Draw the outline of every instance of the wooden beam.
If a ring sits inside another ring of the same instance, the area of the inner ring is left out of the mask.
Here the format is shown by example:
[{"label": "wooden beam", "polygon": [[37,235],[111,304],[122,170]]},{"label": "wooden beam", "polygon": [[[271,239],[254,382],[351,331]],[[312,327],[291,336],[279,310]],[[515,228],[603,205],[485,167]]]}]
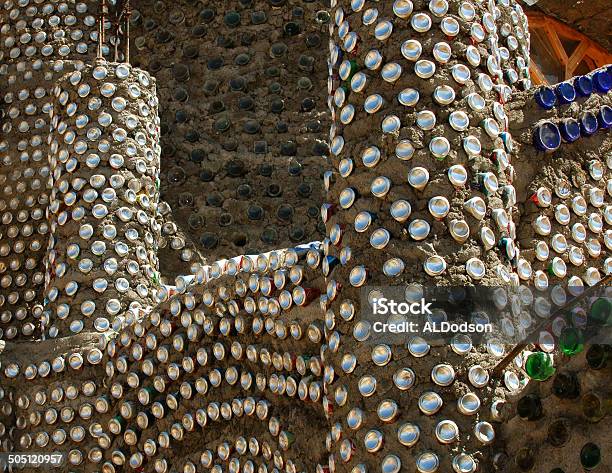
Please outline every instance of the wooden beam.
[{"label": "wooden beam", "polygon": [[604,48],[596,42],[582,33],[559,21],[540,12],[526,11],[530,28],[544,28],[544,25],[551,27],[556,33],[568,38],[579,41],[585,41],[589,44],[588,55],[594,60],[598,67],[612,63],[612,55]]},{"label": "wooden beam", "polygon": [[546,20],[546,16],[539,12],[533,12],[527,11],[527,15],[529,22],[529,27],[532,28],[540,28],[545,26]]},{"label": "wooden beam", "polygon": [[568,61],[565,67],[565,80],[569,79],[574,75],[574,71],[577,67],[583,58],[589,48],[589,45],[586,41],[582,41],[568,60]]},{"label": "wooden beam", "polygon": [[566,66],[568,62],[568,57],[566,52],[555,29],[553,24],[551,22],[547,21],[545,28],[546,35],[549,41],[558,60],[562,65]]}]

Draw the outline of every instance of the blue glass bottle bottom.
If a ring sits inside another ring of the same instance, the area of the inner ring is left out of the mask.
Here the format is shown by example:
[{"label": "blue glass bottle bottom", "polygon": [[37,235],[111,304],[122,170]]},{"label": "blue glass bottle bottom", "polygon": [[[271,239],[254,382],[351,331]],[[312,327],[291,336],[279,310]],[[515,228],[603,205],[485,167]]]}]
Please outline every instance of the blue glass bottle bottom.
[{"label": "blue glass bottle bottom", "polygon": [[548,152],[558,149],[561,143],[561,135],[558,127],[553,122],[545,122],[537,126],[534,136],[534,144],[538,150]]}]

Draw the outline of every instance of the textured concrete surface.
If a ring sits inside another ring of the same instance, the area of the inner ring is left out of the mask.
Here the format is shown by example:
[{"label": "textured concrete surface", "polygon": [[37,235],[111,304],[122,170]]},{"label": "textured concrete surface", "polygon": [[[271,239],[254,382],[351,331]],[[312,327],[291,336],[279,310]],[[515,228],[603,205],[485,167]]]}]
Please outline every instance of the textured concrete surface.
[{"label": "textured concrete surface", "polygon": [[[433,26],[428,33],[418,33],[386,3],[368,3],[364,13],[360,2],[340,1],[327,17],[316,2],[243,0],[220,5],[159,2],[134,6],[143,14],[134,16],[134,62],[157,77],[162,127],[161,193],[174,210],[160,202],[156,218],[161,226],[159,264],[170,280],[176,273],[194,272],[194,283],[179,279],[176,288],[149,285],[155,308],[145,317],[125,311],[125,320],[100,336],[87,331],[74,336],[28,342],[11,339],[0,345],[0,440],[3,451],[65,451],[69,461],[60,471],[223,472],[360,472],[410,470],[451,472],[492,471],[549,473],[553,467],[572,472],[586,439],[596,439],[604,455],[600,471],[610,466],[605,421],[587,424],[580,401],[557,401],[548,383],[528,382],[519,356],[498,374],[493,368],[511,346],[470,344],[465,354],[456,346],[430,346],[426,356],[405,344],[371,346],[363,337],[361,284],[422,283],[427,285],[478,284],[497,285],[519,280],[520,258],[509,258],[508,241],[515,240],[523,259],[552,282],[566,284],[570,275],[593,281],[583,270],[597,266],[600,277],[610,249],[610,135],[602,130],[547,155],[533,150],[533,132],[545,119],[555,122],[609,105],[610,93],[544,112],[534,105],[533,90],[521,94],[528,42],[520,12],[512,1],[478,2],[473,10],[459,1],[414,2],[415,12],[431,15]],[[589,253],[582,265],[570,263],[568,275],[559,281],[547,272],[554,255],[534,260],[533,244],[553,235],[534,235],[533,218],[548,217],[554,231],[580,244],[556,216],[559,204],[569,204],[567,195],[555,196],[551,208],[534,206],[530,196],[543,185],[556,195],[563,180],[589,203],[586,215],[572,207],[571,228],[580,222],[603,249],[601,256]],[[611,368],[587,369],[584,354],[571,359],[555,353],[556,370],[577,371],[582,395],[590,389],[609,400],[606,384]],[[408,38],[422,41],[422,57],[437,65],[432,78],[418,78],[399,46]],[[546,441],[549,425],[560,412],[572,420],[571,439],[562,450]],[[385,63],[400,63],[404,72],[397,81],[382,79],[379,68],[363,68],[369,48],[380,50]],[[528,422],[516,416],[518,402],[528,391],[541,395],[544,417]],[[265,215],[254,223],[244,219],[244,207],[234,195],[248,183]],[[420,396],[435,391],[442,398],[442,409],[430,416],[417,406]],[[312,235],[324,239],[321,245],[248,256],[242,253],[304,243]],[[416,167],[427,168],[431,179],[421,191],[407,183],[407,174]],[[417,218],[429,222],[433,230],[424,241],[410,236],[408,224]],[[457,400],[468,392],[479,397],[479,408],[473,416],[458,411]],[[469,181],[455,190],[448,179],[448,167],[463,164]],[[413,109],[396,101],[404,87],[419,88],[420,102]],[[412,213],[404,222],[390,214],[391,203],[401,198],[410,202]],[[456,98],[445,106],[431,99],[436,85],[452,86]],[[487,209],[480,220],[470,216],[464,202],[472,196],[481,197]],[[462,244],[450,235],[451,220],[465,220],[471,234]],[[444,16],[457,20],[461,30],[454,42],[439,30]],[[437,219],[430,206],[432,197],[447,197],[450,213]],[[365,114],[365,97],[376,92],[384,99],[379,113]],[[451,150],[436,160],[430,148],[433,138],[447,138]],[[431,257],[444,258],[446,269],[433,277],[422,266]],[[467,111],[467,130],[450,129],[450,112]],[[323,204],[326,229],[307,219],[309,207]],[[104,222],[139,231],[127,248],[137,253],[142,226],[111,220]],[[402,126],[395,134],[381,131],[382,118],[395,115]],[[465,268],[469,259],[480,258],[486,276],[479,280]],[[461,82],[450,68],[469,59],[470,78]],[[468,134],[479,139],[483,151],[470,156],[463,145]],[[494,42],[495,16],[499,25],[519,41]],[[401,139],[411,142],[415,153],[398,160],[396,144]],[[260,164],[270,164],[283,193],[271,188]],[[478,174],[491,172],[499,186],[484,190]],[[59,231],[54,246],[62,251],[75,234]],[[450,385],[434,381],[433,371],[454,371]],[[383,197],[372,181],[386,176],[392,188]],[[470,110],[468,96],[481,93],[484,110]],[[78,179],[69,180],[80,203],[88,200]],[[417,111],[432,110],[437,124],[431,129]],[[266,226],[278,228],[276,241],[260,240]],[[405,434],[418,425],[421,435],[413,447]],[[493,241],[489,246],[480,236],[483,227],[492,227]],[[267,141],[269,153],[255,152],[257,137]],[[363,94],[353,78],[359,70],[366,76]],[[278,121],[265,106],[276,106],[285,100]],[[382,152],[379,160],[362,153],[372,145]],[[119,298],[123,308],[138,299],[129,293]],[[20,334],[26,325],[3,313]],[[385,39],[385,19],[393,19],[393,33]],[[306,71],[293,66],[304,54],[314,58],[305,60]],[[303,76],[311,79],[312,89],[295,86]],[[139,271],[129,284],[150,283]],[[319,34],[320,45],[307,41],[306,32]],[[128,115],[118,113],[112,123],[128,123]],[[230,81],[237,73],[247,78],[247,85]],[[356,191],[354,204],[345,199],[347,188]],[[243,45],[243,32],[253,32],[249,47]],[[214,233],[222,237],[213,248],[207,234]],[[491,120],[514,137],[497,134]],[[363,390],[376,377],[375,393]],[[445,442],[443,438],[456,427],[458,435]],[[361,231],[366,211],[373,221]],[[251,111],[245,101],[250,94],[256,105]],[[74,171],[83,178],[89,171],[79,166]],[[203,262],[242,254],[206,266]],[[367,26],[362,22],[376,13],[379,17]],[[152,146],[158,133],[142,139]],[[313,191],[307,196],[300,195],[311,182]],[[391,240],[381,245],[382,228]],[[239,55],[248,49],[255,53],[248,59]],[[59,178],[55,195],[66,187]],[[305,235],[290,232],[301,225]],[[330,160],[321,161],[329,146]],[[10,177],[20,185],[21,174]],[[477,73],[491,75],[490,83]]]}]

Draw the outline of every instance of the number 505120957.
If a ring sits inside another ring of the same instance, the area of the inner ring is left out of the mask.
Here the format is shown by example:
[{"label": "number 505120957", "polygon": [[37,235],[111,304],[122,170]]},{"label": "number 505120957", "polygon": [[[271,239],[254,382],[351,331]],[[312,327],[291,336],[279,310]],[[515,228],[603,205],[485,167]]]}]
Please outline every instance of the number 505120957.
[{"label": "number 505120957", "polygon": [[4,453],[0,453],[0,467],[15,467],[17,470],[20,467],[38,467],[42,468],[47,467],[57,467],[62,465],[64,461],[64,453],[38,453],[6,452]]}]

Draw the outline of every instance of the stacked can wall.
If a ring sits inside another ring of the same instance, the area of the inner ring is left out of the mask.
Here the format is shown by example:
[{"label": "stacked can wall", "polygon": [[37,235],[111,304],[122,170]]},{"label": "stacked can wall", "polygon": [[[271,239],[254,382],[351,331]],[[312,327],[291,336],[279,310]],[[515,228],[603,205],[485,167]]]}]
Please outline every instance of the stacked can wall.
[{"label": "stacked can wall", "polygon": [[124,64],[115,64],[99,61],[96,66],[89,66],[65,76],[54,90],[49,160],[52,185],[48,216],[51,232],[48,252],[44,315],[45,332],[53,338],[89,330],[104,332],[112,327],[116,330],[152,311],[155,292],[160,286],[157,251],[160,228],[156,220],[159,191],[159,128],[154,80],[148,74]]},{"label": "stacked can wall", "polygon": [[[169,159],[189,152],[190,166],[221,160],[230,180],[214,175],[220,193],[230,195],[244,184],[266,188],[267,198],[287,200],[268,190],[268,175],[248,184],[242,155],[259,165],[248,134],[260,112],[244,118],[233,109],[217,119],[190,112],[249,103],[249,86],[262,83],[262,53],[275,38],[262,39],[250,64],[233,41],[250,31],[264,34],[282,23],[290,58],[294,38],[313,48],[315,39],[302,36],[301,17],[314,19],[323,38],[331,33],[329,92],[331,158],[322,179],[329,193],[320,210],[328,232],[321,245],[234,258],[195,268],[193,285],[181,276],[172,290],[157,286],[154,212],[157,139],[154,92],[148,76],[124,64],[65,65],[55,99],[50,141],[49,196],[45,334],[58,337],[35,344],[0,343],[0,366],[7,388],[0,391],[0,436],[4,450],[66,453],[65,471],[245,471],[386,471],[512,471],[569,466],[552,462],[558,447],[544,444],[550,425],[567,425],[550,418],[560,396],[547,396],[557,382],[528,384],[523,356],[512,359],[503,370],[494,369],[511,348],[498,340],[485,344],[460,335],[441,348],[415,335],[400,344],[372,343],[373,330],[360,316],[376,293],[360,294],[363,286],[399,284],[411,300],[428,286],[508,285],[522,280],[541,284],[543,272],[562,300],[573,275],[590,285],[588,266],[607,274],[609,262],[601,257],[609,246],[609,158],[605,131],[547,155],[533,151],[534,116],[554,121],[577,116],[576,106],[557,107],[546,116],[529,109],[533,95],[515,92],[527,86],[528,44],[525,21],[514,1],[334,2],[330,17],[309,4],[302,11],[289,1],[201,7],[158,3],[132,22],[150,32],[134,39],[137,61],[146,62],[168,86],[160,106],[171,111],[165,148]],[[571,447],[584,440],[584,430],[597,437],[605,398],[598,373],[587,371],[560,383],[587,391],[589,428],[577,427]],[[585,244],[586,261],[561,278],[554,257],[573,265],[574,252],[558,252],[560,237],[540,234],[528,218],[532,211],[556,221],[553,228],[568,241]],[[565,208],[538,206],[539,187],[564,191],[557,178],[572,180],[573,191],[582,195],[567,226]],[[234,144],[222,133],[208,137],[213,160],[183,141],[218,123],[224,128],[238,116],[246,139]],[[221,93],[223,103],[183,100],[196,91],[204,64],[198,38],[211,50],[206,72]],[[166,194],[185,205],[178,221],[188,222],[192,199],[207,192],[193,186],[185,195]],[[506,422],[510,416],[539,410],[532,396],[523,401],[525,385],[542,399],[543,417]],[[503,290],[494,297],[500,313],[529,308],[507,298]],[[171,40],[173,32],[189,30],[192,39],[178,51]],[[219,241],[210,258],[248,246]],[[604,111],[609,94],[587,101],[588,113]],[[555,253],[537,259],[537,240],[549,239]],[[186,58],[172,67],[178,99],[170,93],[169,67],[179,53]],[[590,233],[583,243],[572,237],[576,220]],[[256,63],[245,84],[231,72]],[[555,330],[537,342],[544,351],[555,345]],[[538,286],[520,294],[527,301],[540,297]],[[261,219],[244,227],[257,240]],[[157,60],[142,53],[158,48],[167,59]],[[285,48],[275,42],[270,48],[275,61]],[[582,369],[585,359],[579,357],[567,370]],[[288,114],[288,123],[302,123],[302,116]],[[576,402],[567,412],[579,423]],[[273,88],[284,85],[283,66]],[[261,134],[279,146],[278,135]],[[524,125],[513,129],[524,109]],[[556,355],[558,371],[567,359]],[[177,160],[165,176],[185,163]],[[528,443],[542,442],[538,452]]]},{"label": "stacked can wall", "polygon": [[[496,356],[478,353],[469,337],[439,350],[416,335],[405,346],[367,343],[373,335],[371,324],[363,319],[364,306],[378,295],[359,292],[362,286],[414,285],[415,290],[438,285],[505,285],[516,279],[510,262],[514,256],[516,194],[513,185],[513,146],[504,105],[524,75],[527,64],[526,19],[516,2],[388,2],[371,8],[364,2],[339,2],[332,12],[334,23],[330,53],[329,101],[333,120],[330,136],[331,168],[326,177],[327,203],[322,208],[327,227],[325,250],[327,261],[327,332],[326,385],[333,414],[331,418],[329,465],[337,471],[398,471],[402,469],[475,471],[478,463],[489,458],[486,447],[494,437],[495,410],[490,406],[503,395],[487,372]],[[469,400],[482,408],[475,420],[471,409],[456,409],[455,403]],[[401,406],[412,401],[413,415],[403,416]]]},{"label": "stacked can wall", "polygon": [[65,73],[80,69],[85,61],[93,60],[97,52],[96,2],[53,2],[5,1],[0,6],[0,75],[3,85],[0,113],[3,122],[0,132],[0,208],[4,229],[0,243],[0,284],[2,291],[0,298],[0,339],[40,338],[40,317],[42,313],[44,278],[44,254],[49,234],[49,225],[45,218],[49,197],[49,167],[47,163],[49,123],[48,114],[52,105],[51,90],[55,81]]}]

